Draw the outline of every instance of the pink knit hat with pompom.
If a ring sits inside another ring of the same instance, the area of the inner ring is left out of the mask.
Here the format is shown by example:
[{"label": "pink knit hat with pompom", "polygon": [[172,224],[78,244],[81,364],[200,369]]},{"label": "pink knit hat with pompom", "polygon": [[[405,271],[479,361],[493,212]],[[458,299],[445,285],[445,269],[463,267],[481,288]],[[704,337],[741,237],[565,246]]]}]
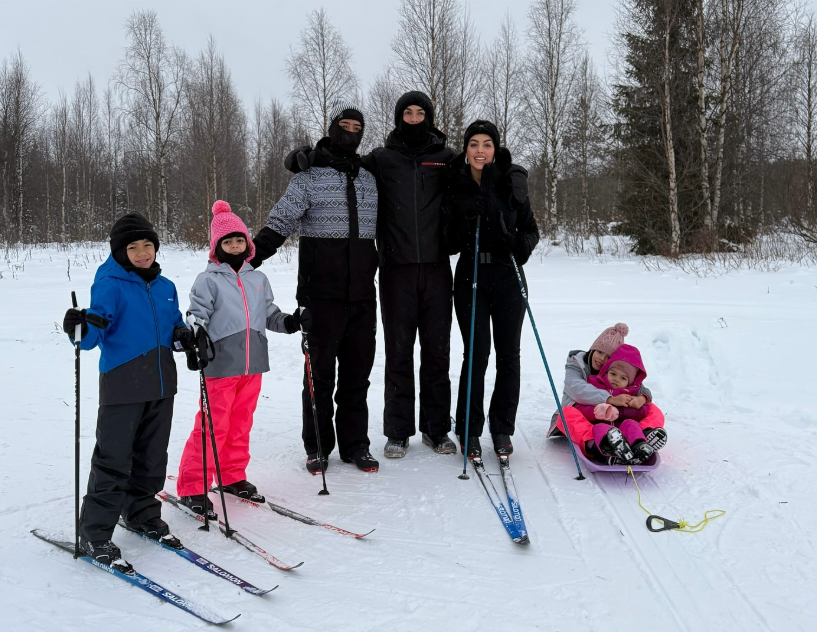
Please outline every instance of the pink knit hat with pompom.
[{"label": "pink knit hat with pompom", "polygon": [[214,203],[212,208],[213,218],[211,224],[211,240],[209,256],[209,260],[215,263],[219,263],[216,253],[216,249],[219,242],[227,235],[234,233],[242,233],[246,236],[248,244],[246,260],[252,259],[255,254],[255,247],[250,237],[246,226],[239,216],[232,213],[230,205],[225,201],[219,200]]},{"label": "pink knit hat with pompom", "polygon": [[629,334],[629,329],[627,325],[623,323],[617,323],[615,326],[605,329],[592,344],[589,351],[598,350],[610,356],[624,343],[624,338]]}]

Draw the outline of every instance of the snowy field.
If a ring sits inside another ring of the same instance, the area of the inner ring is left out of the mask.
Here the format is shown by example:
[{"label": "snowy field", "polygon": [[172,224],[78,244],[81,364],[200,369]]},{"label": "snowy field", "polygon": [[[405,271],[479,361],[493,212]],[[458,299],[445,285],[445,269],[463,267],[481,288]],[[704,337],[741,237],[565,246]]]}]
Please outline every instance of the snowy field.
[{"label": "snowy field", "polygon": [[[300,434],[301,355],[297,336],[270,334],[271,373],[266,374],[254,430],[249,478],[275,503],[352,530],[377,530],[359,542],[250,506],[227,507],[232,524],[275,556],[303,567],[288,573],[276,570],[216,532],[198,532],[197,523],[167,505],[163,515],[185,544],[260,587],[281,586],[267,597],[254,597],[129,533],[114,534],[127,559],[146,575],[223,615],[241,617],[227,627],[237,630],[490,630],[597,631],[648,630],[790,632],[812,630],[817,613],[817,548],[814,543],[817,432],[813,359],[817,321],[817,269],[786,268],[774,273],[747,271],[709,278],[646,270],[636,259],[593,261],[554,253],[526,265],[534,314],[560,391],[565,356],[570,349],[587,347],[602,329],[622,320],[631,327],[627,342],[641,349],[656,403],[666,412],[670,440],[659,471],[638,476],[645,506],[655,514],[697,522],[709,508],[728,512],[699,534],[647,532],[632,482],[623,475],[595,475],[579,483],[565,440],[545,440],[554,403],[529,322],[523,329],[522,390],[512,464],[532,542],[525,548],[511,543],[475,479],[460,481],[461,457],[435,455],[415,437],[404,460],[384,459],[381,418],[384,362],[381,331],[369,398],[372,451],[382,461],[379,473],[365,474],[331,454],[328,475],[329,497],[318,497],[320,480],[306,474]],[[2,507],[0,514],[0,627],[11,632],[104,629],[139,632],[207,629],[208,625],[35,539],[28,531],[37,527],[73,538],[73,351],[59,327],[73,288],[85,307],[95,269],[107,253],[99,246],[87,249],[23,251],[0,264],[0,380],[4,410],[0,448]],[[170,448],[170,473],[174,473],[197,408],[197,378],[179,362],[180,384]],[[94,442],[98,351],[82,354],[82,488]],[[165,274],[177,284],[184,309],[192,279],[205,267],[205,254],[163,247],[159,256]],[[295,267],[277,259],[264,267],[283,311],[295,308]],[[462,347],[456,324],[452,340],[451,382],[457,385]],[[482,445],[491,447],[487,427]]]}]

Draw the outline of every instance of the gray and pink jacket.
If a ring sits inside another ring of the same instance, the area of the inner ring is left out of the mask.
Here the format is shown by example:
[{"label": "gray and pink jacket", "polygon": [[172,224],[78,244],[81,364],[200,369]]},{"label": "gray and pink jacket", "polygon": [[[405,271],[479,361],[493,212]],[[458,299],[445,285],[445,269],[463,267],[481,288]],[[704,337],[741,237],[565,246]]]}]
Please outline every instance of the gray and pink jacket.
[{"label": "gray and pink jacket", "polygon": [[228,264],[210,262],[204,272],[198,275],[191,289],[189,312],[202,321],[215,346],[215,357],[204,370],[205,377],[227,377],[256,374],[269,371],[269,361],[266,329],[280,333],[287,333],[284,323],[286,316],[273,301],[274,297],[267,276],[255,270],[246,262],[237,274]]},{"label": "gray and pink jacket", "polygon": [[[576,403],[594,406],[605,402],[611,394],[607,391],[587,382],[591,375],[590,367],[586,363],[587,352],[579,350],[572,350],[568,355],[565,367],[564,389],[561,401],[562,408],[573,405]],[[553,414],[547,436],[561,436],[561,431],[555,426],[558,418],[558,409]],[[640,384],[637,395],[644,395],[651,401],[653,396],[648,388]]]}]

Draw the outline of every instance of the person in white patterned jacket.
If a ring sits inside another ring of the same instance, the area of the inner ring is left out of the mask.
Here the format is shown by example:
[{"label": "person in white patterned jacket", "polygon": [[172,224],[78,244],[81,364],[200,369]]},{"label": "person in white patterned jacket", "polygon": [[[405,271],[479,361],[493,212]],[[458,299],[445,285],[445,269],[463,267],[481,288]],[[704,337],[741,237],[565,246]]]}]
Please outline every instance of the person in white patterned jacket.
[{"label": "person in white patterned jacket", "polygon": [[[357,149],[361,141],[365,123],[361,110],[350,102],[334,103],[327,137],[320,140],[310,155],[311,164],[292,178],[285,193],[270,211],[267,224],[255,237],[256,257],[250,262],[255,268],[276,251],[290,234],[299,231],[299,266],[296,298],[299,304],[309,308],[313,318],[308,339],[323,461],[319,461],[306,366],[302,396],[302,436],[307,457],[306,469],[314,475],[326,470],[329,455],[337,444],[340,458],[364,471],[375,471],[380,467],[369,451],[367,394],[370,385],[369,378],[375,355],[376,295],[374,279],[378,264],[375,241],[378,203],[376,182],[372,174],[362,167]],[[337,410],[333,410],[333,392]],[[335,368],[337,363],[337,389]]]}]

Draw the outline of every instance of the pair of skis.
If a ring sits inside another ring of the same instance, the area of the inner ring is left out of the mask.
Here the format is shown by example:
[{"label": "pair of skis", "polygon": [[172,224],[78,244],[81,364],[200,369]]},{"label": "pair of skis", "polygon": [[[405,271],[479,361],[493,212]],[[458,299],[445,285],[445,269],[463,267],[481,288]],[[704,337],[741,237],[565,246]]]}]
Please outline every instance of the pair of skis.
[{"label": "pair of skis", "polygon": [[471,463],[479,479],[481,484],[505,529],[513,541],[518,544],[526,544],[530,543],[515,484],[510,467],[509,459],[506,455],[499,457],[500,471],[504,486],[508,504],[506,507],[485,467],[484,463],[481,457],[471,459]]},{"label": "pair of skis", "polygon": [[[178,608],[208,623],[220,626],[235,620],[240,614],[228,619],[223,618],[204,607],[180,596],[151,579],[133,570],[125,572],[100,562],[86,555],[78,555],[78,559],[82,560],[151,594],[157,598]],[[40,539],[51,544],[57,548],[73,555],[75,554],[75,543],[60,540],[47,534],[40,530],[35,529],[31,533]],[[244,589],[253,594],[262,595],[270,591],[264,591],[253,587],[255,591]],[[214,570],[201,565],[200,567],[226,579],[226,575],[221,575]],[[181,549],[177,550],[158,542],[153,541],[162,546],[178,553]],[[195,560],[188,559],[195,564],[199,565]],[[192,551],[184,549],[193,555]],[[252,586],[245,582],[247,587]],[[214,569],[219,567],[212,565]]]}]

